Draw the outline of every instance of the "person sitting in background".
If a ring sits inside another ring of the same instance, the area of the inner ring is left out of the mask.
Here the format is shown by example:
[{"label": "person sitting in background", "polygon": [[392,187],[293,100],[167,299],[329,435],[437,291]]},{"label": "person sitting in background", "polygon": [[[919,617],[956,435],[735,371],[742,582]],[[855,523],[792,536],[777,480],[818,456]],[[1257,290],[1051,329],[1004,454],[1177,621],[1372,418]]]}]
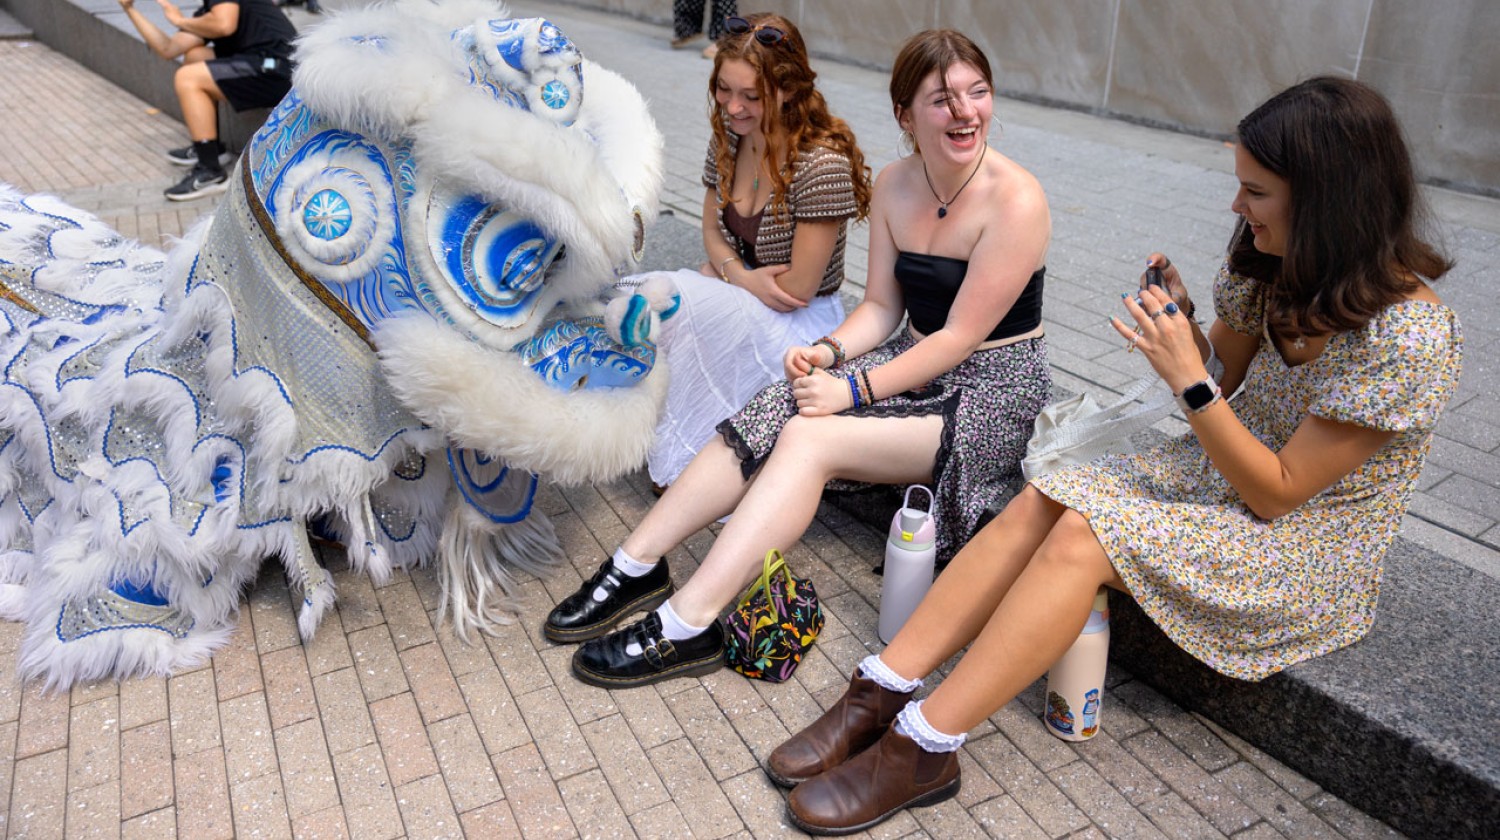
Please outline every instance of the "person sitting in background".
[{"label": "person sitting in background", "polygon": [[[938,557],[944,560],[969,535],[986,508],[1007,498],[1021,479],[1019,465],[1035,419],[1050,393],[1050,377],[1041,325],[1042,284],[1051,228],[1047,199],[1038,181],[1020,165],[986,146],[994,107],[991,65],[974,43],[957,31],[933,29],[909,40],[896,59],[891,80],[892,110],[915,153],[884,168],[872,195],[868,284],[864,300],[833,333],[783,355],[784,379],[761,391],[744,409],[728,420],[596,574],[548,615],[545,634],[559,641],[588,640],[573,657],[573,674],[587,683],[619,688],[708,672],[722,665],[725,638],[718,617],[760,569],[767,549],[790,547],[810,524],[830,479],[890,484],[926,481],[935,484]],[[663,554],[698,530],[732,512],[700,567],[675,595]],[[633,610],[657,608],[644,618],[607,636],[614,623]],[[909,312],[910,326],[887,340]]]},{"label": "person sitting in background", "polygon": [[[845,695],[824,716],[771,753],[766,770],[775,782],[795,787],[788,801],[793,823],[814,834],[842,834],[871,827],[909,806],[932,805],[958,793],[958,751],[969,732],[1048,670],[1078,637],[1101,585],[1125,592],[1185,651],[1226,676],[1253,681],[1358,640],[1372,627],[1384,553],[1396,535],[1443,409],[1458,387],[1463,339],[1457,316],[1428,286],[1452,265],[1418,234],[1419,198],[1400,127],[1386,100],[1359,82],[1326,77],[1309,80],[1271,98],[1239,123],[1234,165],[1240,187],[1230,208],[1241,218],[1213,291],[1218,319],[1204,337],[1178,273],[1161,253],[1147,263],[1164,271],[1166,283],[1121,296],[1133,326],[1112,318],[1111,326],[1173,389],[1193,431],[1143,453],[1112,456],[1038,477],[961,551],[887,649],[862,661]],[[967,646],[957,665],[925,700],[911,700],[922,679]],[[1224,364],[1217,382],[1208,371],[1214,355]]]},{"label": "person sitting in background", "polygon": [[174,86],[192,145],[167,151],[168,159],[175,164],[192,167],[190,174],[164,192],[167,199],[181,201],[224,192],[228,178],[221,159],[226,151],[218,136],[217,102],[226,101],[237,111],[276,105],[290,89],[292,65],[290,59],[296,31],[283,12],[269,0],[208,0],[189,18],[171,0],[156,0],[170,24],[179,30],[169,37],[136,7],[136,0],[117,0],[152,51],[166,60],[184,59],[174,75]]},{"label": "person sitting in background", "polygon": [[[766,14],[732,19],[708,82],[711,131],[703,176],[702,236],[707,260],[700,268],[669,273],[680,294],[680,311],[665,324],[657,345],[670,371],[668,395],[648,459],[649,476],[657,487],[669,486],[714,434],[714,428],[782,374],[781,358],[786,349],[832,331],[845,316],[838,292],[845,278],[844,260],[848,222],[867,216],[871,190],[867,167],[848,124],[829,113],[798,29],[780,16]],[[650,274],[623,279],[622,286],[643,282]]]},{"label": "person sitting in background", "polygon": [[[673,0],[673,37],[670,43],[673,49],[681,48],[693,42],[703,34],[706,0]],[[717,42],[725,32],[724,21],[738,14],[736,0],[713,0],[709,19],[708,34],[710,41],[701,54],[706,58],[713,58],[718,50]]]}]

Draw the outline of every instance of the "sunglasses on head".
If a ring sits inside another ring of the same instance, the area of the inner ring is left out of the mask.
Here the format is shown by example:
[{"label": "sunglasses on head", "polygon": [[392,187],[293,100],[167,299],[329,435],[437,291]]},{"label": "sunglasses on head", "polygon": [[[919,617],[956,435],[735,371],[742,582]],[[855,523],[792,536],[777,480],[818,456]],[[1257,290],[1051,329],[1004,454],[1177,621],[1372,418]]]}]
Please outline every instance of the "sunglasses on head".
[{"label": "sunglasses on head", "polygon": [[766,46],[773,46],[780,43],[786,38],[786,34],[782,29],[766,24],[754,25],[744,18],[736,16],[730,16],[725,19],[725,29],[729,34],[738,36],[751,33],[758,42]]}]

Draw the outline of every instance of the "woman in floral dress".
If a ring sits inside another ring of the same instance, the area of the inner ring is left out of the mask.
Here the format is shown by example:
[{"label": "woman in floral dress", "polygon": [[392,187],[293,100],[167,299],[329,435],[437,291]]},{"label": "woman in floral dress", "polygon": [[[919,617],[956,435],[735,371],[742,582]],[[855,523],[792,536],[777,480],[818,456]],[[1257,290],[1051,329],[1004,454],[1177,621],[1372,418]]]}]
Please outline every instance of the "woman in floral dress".
[{"label": "woman in floral dress", "polygon": [[[1127,317],[1110,323],[1176,393],[1193,432],[1143,453],[1108,458],[1036,479],[961,551],[889,648],[863,662],[844,698],[819,720],[774,751],[767,766],[773,780],[797,785],[789,802],[794,823],[817,834],[864,829],[909,806],[932,804],[958,792],[957,750],[968,732],[1047,670],[1078,636],[1100,585],[1127,592],[1179,646],[1222,674],[1252,681],[1359,639],[1372,626],[1383,556],[1397,532],[1442,410],[1457,386],[1463,341],[1457,317],[1427,286],[1451,265],[1417,234],[1418,196],[1401,130],[1383,97],[1355,81],[1318,77],[1282,92],[1241,121],[1234,165],[1240,186],[1231,207],[1242,218],[1213,291],[1218,319],[1205,337],[1192,318],[1195,308],[1168,258],[1155,253],[1148,264],[1165,270],[1166,284],[1123,297]],[[924,701],[909,701],[922,679],[966,645],[972,645],[949,676]],[[1216,382],[1208,372],[1214,354],[1223,366]]]}]

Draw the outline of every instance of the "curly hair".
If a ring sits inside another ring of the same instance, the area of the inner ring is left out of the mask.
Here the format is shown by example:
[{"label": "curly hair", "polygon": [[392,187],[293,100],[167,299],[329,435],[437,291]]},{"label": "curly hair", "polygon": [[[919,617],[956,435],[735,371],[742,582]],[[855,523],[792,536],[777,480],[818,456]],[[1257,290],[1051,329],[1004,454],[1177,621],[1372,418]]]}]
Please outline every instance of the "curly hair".
[{"label": "curly hair", "polygon": [[1249,227],[1242,219],[1230,242],[1230,269],[1264,283],[1268,325],[1282,335],[1294,337],[1363,328],[1381,309],[1407,296],[1419,283],[1412,275],[1434,281],[1453,266],[1419,231],[1425,226],[1426,212],[1417,190],[1410,156],[1399,124],[1388,102],[1379,93],[1357,81],[1326,76],[1309,79],[1272,97],[1238,123],[1238,142],[1257,162],[1289,183],[1291,209],[1284,256],[1258,253]]},{"label": "curly hair", "polygon": [[[708,85],[708,101],[711,127],[716,143],[716,166],[720,185],[719,206],[727,204],[733,181],[734,160],[730,147],[727,116],[720,107],[715,96],[723,63],[734,59],[746,62],[755,70],[761,102],[765,103],[761,129],[769,137],[779,125],[788,140],[783,160],[773,160],[769,143],[763,157],[773,185],[769,207],[775,215],[784,216],[789,212],[786,197],[789,175],[799,153],[823,146],[845,156],[850,162],[857,221],[868,216],[871,194],[870,170],[847,122],[832,115],[823,96],[815,87],[816,73],[812,70],[801,34],[789,20],[772,12],[747,15],[753,30],[737,35],[727,33],[720,39]],[[768,45],[756,40],[756,27],[771,26],[786,34],[779,43]]]}]

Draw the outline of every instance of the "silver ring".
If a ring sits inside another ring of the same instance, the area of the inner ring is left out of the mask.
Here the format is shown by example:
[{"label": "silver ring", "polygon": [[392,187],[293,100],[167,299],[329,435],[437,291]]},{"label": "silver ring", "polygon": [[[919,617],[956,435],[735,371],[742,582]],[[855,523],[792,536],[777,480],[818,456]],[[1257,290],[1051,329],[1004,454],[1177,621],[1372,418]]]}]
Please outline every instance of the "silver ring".
[{"label": "silver ring", "polygon": [[1152,313],[1148,313],[1149,318],[1153,321],[1164,314],[1165,314],[1164,310],[1159,310]]}]

